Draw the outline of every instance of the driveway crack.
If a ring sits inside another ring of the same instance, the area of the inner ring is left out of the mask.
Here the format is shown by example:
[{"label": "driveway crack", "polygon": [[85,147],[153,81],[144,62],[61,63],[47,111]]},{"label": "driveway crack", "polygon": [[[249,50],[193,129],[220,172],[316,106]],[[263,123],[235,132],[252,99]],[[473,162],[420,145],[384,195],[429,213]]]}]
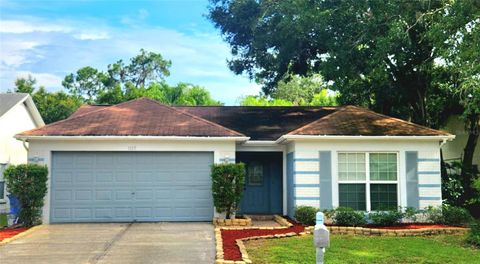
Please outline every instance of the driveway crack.
[{"label": "driveway crack", "polygon": [[119,232],[110,240],[105,244],[103,249],[102,251],[91,258],[89,260],[87,263],[92,264],[98,263],[101,260],[106,256],[108,252],[117,241],[119,241],[130,228],[134,223],[135,222],[131,222],[123,229]]}]

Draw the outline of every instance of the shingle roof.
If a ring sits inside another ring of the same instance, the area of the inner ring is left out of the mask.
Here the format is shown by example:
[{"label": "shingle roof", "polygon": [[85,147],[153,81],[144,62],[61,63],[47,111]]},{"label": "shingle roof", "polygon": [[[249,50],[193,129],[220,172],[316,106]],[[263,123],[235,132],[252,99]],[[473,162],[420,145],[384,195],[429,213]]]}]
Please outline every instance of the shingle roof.
[{"label": "shingle roof", "polygon": [[126,102],[113,106],[101,108],[60,121],[35,129],[21,133],[21,135],[47,136],[191,136],[214,137],[230,137],[245,136],[240,133],[224,127],[220,125],[190,114],[182,112],[149,99],[142,98],[135,100]]},{"label": "shingle roof", "polygon": [[354,136],[358,135],[367,136],[447,136],[451,134],[443,131],[432,129],[409,122],[377,113],[363,108],[352,106],[346,106],[333,113],[288,133],[290,135],[335,135]]},{"label": "shingle roof", "polygon": [[175,108],[203,118],[240,132],[248,136],[253,140],[275,140],[291,131],[315,121],[338,110],[338,107],[273,107],[229,106],[222,106],[178,107]]},{"label": "shingle roof", "polygon": [[398,119],[379,114],[363,108],[353,106],[333,107],[256,107],[234,106],[181,106],[169,107],[152,100],[143,98],[111,106],[83,106],[69,118],[46,126],[42,128],[22,133],[26,135],[67,135],[71,136],[128,135],[177,136],[246,136],[254,140],[276,140],[283,135],[335,135],[364,136],[449,136],[446,132],[432,129]]},{"label": "shingle roof", "polygon": [[0,93],[0,116],[1,116],[7,112],[14,106],[19,102],[25,99],[28,95],[29,94],[23,93]]}]

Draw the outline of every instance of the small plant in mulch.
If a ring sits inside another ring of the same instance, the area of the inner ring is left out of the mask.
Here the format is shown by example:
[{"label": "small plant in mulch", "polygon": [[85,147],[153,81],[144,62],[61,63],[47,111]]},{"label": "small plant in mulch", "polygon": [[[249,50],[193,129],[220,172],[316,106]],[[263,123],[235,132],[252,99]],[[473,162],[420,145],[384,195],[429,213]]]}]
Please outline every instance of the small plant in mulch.
[{"label": "small plant in mulch", "polygon": [[311,206],[297,206],[295,209],[294,218],[299,222],[305,225],[315,225],[316,219],[316,213],[320,210],[316,208]]}]

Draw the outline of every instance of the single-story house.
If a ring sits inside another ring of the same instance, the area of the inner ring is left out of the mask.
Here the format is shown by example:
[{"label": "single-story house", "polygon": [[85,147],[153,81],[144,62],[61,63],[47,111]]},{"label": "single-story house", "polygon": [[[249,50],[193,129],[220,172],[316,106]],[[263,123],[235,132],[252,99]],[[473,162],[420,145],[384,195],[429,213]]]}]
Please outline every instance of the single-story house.
[{"label": "single-story house", "polygon": [[8,205],[6,197],[6,188],[3,176],[4,171],[8,165],[13,164],[15,165],[27,162],[27,150],[21,141],[16,140],[14,136],[18,133],[45,125],[43,120],[34,103],[30,95],[25,93],[0,93],[0,213],[8,210]]},{"label": "single-story house", "polygon": [[211,191],[210,167],[213,163],[232,162],[244,162],[247,166],[247,179],[240,212],[252,214],[293,214],[295,205],[309,205],[324,209],[345,206],[367,211],[409,206],[418,208],[441,205],[440,146],[455,137],[449,134],[383,115],[356,106],[319,107],[168,106],[143,98],[110,106],[84,106],[67,119],[18,134],[17,139],[29,142],[29,160],[49,166],[49,191],[45,203],[43,219],[46,223],[81,222],[160,221],[209,221],[214,215]]}]

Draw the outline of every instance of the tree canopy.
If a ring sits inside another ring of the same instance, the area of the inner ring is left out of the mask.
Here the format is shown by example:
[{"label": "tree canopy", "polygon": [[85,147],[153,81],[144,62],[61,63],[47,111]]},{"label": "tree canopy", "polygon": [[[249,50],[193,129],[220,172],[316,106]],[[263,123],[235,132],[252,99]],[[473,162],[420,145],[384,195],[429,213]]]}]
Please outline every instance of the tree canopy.
[{"label": "tree canopy", "polygon": [[18,78],[15,83],[15,92],[30,93],[46,124],[67,118],[83,104],[116,104],[142,97],[147,97],[168,105],[221,105],[222,103],[212,98],[208,90],[200,86],[187,83],[179,83],[173,86],[168,84],[165,79],[170,73],[171,61],[163,59],[160,53],[148,52],[142,49],[139,54],[135,56],[126,64],[121,60],[109,65],[105,72],[89,66],[83,67],[73,73],[66,75],[62,83],[67,92],[47,92],[43,86],[35,87],[37,81],[32,77]]},{"label": "tree canopy", "polygon": [[[435,59],[441,57],[438,42],[432,35],[437,35],[438,27],[455,18],[451,32],[455,32],[480,16],[478,2],[469,0],[461,1],[438,0],[434,1],[389,1],[379,0],[359,1],[355,0],[335,1],[314,1],[304,0],[282,1],[228,0],[212,0],[210,6],[210,18],[230,45],[233,57],[229,62],[230,69],[238,74],[246,73],[264,85],[263,90],[266,95],[274,94],[284,77],[295,73],[302,76],[320,73],[326,81],[333,83],[331,88],[340,92],[339,103],[365,106],[383,113],[411,120],[418,123],[435,127],[440,125],[438,112],[448,111],[448,106],[453,103],[437,100],[427,100],[427,98],[450,98],[447,91],[442,90],[435,81],[438,76],[450,75],[451,72],[435,63]],[[455,12],[447,12],[448,9],[460,9],[462,14],[459,18]],[[476,25],[471,28],[479,29]],[[438,103],[444,104],[439,108]]]},{"label": "tree canopy", "polygon": [[304,77],[296,75],[287,77],[279,82],[275,90],[271,95],[267,96],[261,93],[257,96],[247,96],[240,99],[240,105],[247,106],[334,106],[338,105],[337,101],[338,93],[328,90],[325,83],[320,75],[316,74],[315,75]]}]

